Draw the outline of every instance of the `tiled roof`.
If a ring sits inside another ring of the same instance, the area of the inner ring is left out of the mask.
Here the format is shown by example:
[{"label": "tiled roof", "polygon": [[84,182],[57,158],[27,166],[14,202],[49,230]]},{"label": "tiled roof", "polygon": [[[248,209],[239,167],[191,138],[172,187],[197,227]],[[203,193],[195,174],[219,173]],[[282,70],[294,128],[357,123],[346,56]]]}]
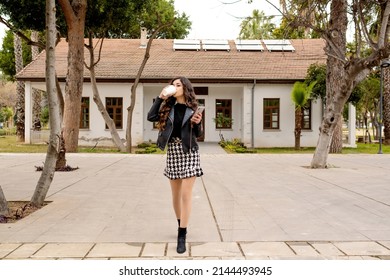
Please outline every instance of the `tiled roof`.
[{"label": "tiled roof", "polygon": [[[322,39],[300,39],[290,40],[295,50],[294,52],[244,51],[237,51],[234,41],[229,41],[231,51],[205,51],[173,50],[173,39],[154,39],[151,50],[150,57],[142,74],[142,81],[153,80],[168,80],[176,76],[185,76],[192,80],[205,81],[217,81],[253,80],[262,81],[295,80],[304,79],[308,67],[313,63],[320,62],[325,63],[326,59],[324,48],[325,44]],[[105,39],[102,51],[102,58],[96,68],[96,75],[98,80],[134,80],[145,53],[145,49],[140,47],[140,39]],[[45,55],[43,51],[37,59],[25,67],[17,76],[19,80],[42,80],[45,75]],[[63,38],[56,48],[56,71],[59,78],[64,79],[67,72],[67,56],[68,44]],[[89,52],[85,49],[85,58],[89,63]],[[85,79],[89,77],[89,70],[84,70]]]}]

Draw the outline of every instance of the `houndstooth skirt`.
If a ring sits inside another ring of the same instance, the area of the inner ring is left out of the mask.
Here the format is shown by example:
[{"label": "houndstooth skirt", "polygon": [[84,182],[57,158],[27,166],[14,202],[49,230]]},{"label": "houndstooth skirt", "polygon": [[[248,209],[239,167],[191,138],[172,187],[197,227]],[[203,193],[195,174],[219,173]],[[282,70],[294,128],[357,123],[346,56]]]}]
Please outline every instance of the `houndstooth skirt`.
[{"label": "houndstooth skirt", "polygon": [[164,171],[165,176],[172,180],[177,179],[182,179],[197,176],[195,177],[199,177],[203,175],[203,171],[200,165],[200,156],[198,151],[193,151],[186,153],[183,152],[182,145],[181,141],[179,142],[169,142],[168,145],[167,155],[166,162],[166,167]]}]

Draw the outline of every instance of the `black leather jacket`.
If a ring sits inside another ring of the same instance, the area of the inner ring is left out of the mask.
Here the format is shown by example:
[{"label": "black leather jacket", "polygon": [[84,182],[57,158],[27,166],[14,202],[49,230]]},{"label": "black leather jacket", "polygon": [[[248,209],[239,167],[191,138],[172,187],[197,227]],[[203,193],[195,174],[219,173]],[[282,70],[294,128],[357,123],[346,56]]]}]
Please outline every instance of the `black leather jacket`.
[{"label": "black leather jacket", "polygon": [[[194,112],[192,109],[187,107],[185,113],[182,126],[181,133],[183,152],[187,153],[190,151],[195,151],[199,149],[196,139],[197,137],[201,136],[203,132],[201,123],[192,125],[190,119]],[[164,150],[169,140],[173,130],[174,116],[174,108],[173,106],[167,118],[166,126],[164,130],[158,132],[157,146],[162,150]],[[159,112],[161,104],[164,100],[158,97],[157,97],[151,108],[148,113],[147,117],[148,121],[154,122],[159,121]]]}]

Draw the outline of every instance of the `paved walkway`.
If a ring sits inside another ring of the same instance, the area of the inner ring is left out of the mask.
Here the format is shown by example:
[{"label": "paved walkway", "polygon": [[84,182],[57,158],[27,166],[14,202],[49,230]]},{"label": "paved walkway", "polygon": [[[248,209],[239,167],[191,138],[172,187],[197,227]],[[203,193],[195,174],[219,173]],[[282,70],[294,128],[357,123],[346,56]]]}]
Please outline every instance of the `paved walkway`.
[{"label": "paved walkway", "polygon": [[[307,168],[313,155],[227,154],[216,144],[201,143],[201,160],[205,175],[196,181],[193,198],[193,210],[188,231],[188,251],[181,256],[175,252],[177,223],[172,208],[168,181],[162,174],[165,162],[165,155],[91,154],[67,154],[68,164],[81,169],[71,172],[57,172],[47,196],[48,205],[16,223],[0,224],[0,259],[125,259],[130,258],[189,259],[390,259],[390,155],[330,155],[328,161],[333,167],[325,170],[314,170]],[[0,184],[9,201],[29,201],[40,175],[33,166],[43,165],[45,154],[0,154]]]}]

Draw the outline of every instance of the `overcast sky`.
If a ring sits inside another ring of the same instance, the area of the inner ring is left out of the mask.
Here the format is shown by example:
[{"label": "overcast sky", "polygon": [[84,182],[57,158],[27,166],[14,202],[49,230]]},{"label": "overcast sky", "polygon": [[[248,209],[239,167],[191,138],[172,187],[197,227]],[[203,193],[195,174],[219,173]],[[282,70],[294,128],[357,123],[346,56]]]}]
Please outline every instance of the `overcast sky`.
[{"label": "overcast sky", "polygon": [[[268,15],[278,15],[278,11],[264,0],[254,0],[252,4],[248,4],[246,0],[175,0],[175,9],[180,12],[185,12],[192,23],[192,29],[187,37],[189,38],[204,39],[237,39],[240,30],[239,26],[243,18],[251,15],[254,9],[262,10]],[[2,46],[2,40],[5,34],[5,26],[0,22],[0,46]],[[279,0],[271,0],[278,6]]]},{"label": "overcast sky", "polygon": [[[189,35],[186,37],[193,39],[235,39],[238,37],[242,20],[251,15],[253,10],[256,9],[264,11],[266,15],[276,15],[275,19],[280,19],[278,11],[264,0],[255,0],[249,5],[247,0],[175,0],[175,10],[186,13],[192,23],[192,28]],[[270,0],[279,8],[279,0]]]},{"label": "overcast sky", "polygon": [[0,49],[2,46],[2,42],[3,38],[5,35],[5,25],[2,23],[0,23]]}]

